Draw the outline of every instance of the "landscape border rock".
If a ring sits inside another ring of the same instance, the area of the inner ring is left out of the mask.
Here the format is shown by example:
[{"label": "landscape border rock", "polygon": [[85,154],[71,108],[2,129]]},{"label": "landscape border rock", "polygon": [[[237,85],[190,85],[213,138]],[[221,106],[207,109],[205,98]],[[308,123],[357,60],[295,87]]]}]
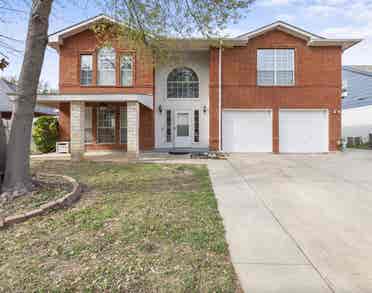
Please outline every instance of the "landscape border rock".
[{"label": "landscape border rock", "polygon": [[23,222],[33,217],[44,214],[50,211],[71,206],[75,202],[80,198],[82,189],[80,184],[73,178],[65,175],[38,173],[43,176],[54,177],[60,177],[71,183],[72,187],[73,187],[71,192],[61,198],[51,201],[42,205],[38,208],[33,210],[12,216],[8,216],[4,218],[0,216],[0,229],[10,225]]}]

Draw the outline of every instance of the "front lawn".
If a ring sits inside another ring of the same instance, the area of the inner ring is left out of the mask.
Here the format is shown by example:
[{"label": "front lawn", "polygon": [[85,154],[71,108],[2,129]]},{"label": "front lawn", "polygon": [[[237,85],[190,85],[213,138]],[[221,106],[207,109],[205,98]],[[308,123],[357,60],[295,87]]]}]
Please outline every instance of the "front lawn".
[{"label": "front lawn", "polygon": [[33,170],[70,175],[84,184],[85,193],[79,203],[71,209],[57,211],[46,216],[33,218],[27,222],[0,231],[0,291],[23,292],[70,291],[146,292],[240,292],[234,271],[229,258],[222,221],[218,213],[216,201],[212,191],[207,169],[203,166],[143,164],[117,164],[86,162],[81,163],[61,162],[33,162]]}]

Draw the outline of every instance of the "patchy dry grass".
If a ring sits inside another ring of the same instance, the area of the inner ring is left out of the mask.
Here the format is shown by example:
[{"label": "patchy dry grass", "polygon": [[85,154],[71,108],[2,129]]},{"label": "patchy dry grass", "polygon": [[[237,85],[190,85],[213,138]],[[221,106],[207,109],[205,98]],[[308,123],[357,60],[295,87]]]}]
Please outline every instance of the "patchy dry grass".
[{"label": "patchy dry grass", "polygon": [[72,184],[66,180],[58,176],[46,176],[39,174],[37,176],[33,176],[34,184],[34,189],[32,193],[27,195],[16,198],[10,201],[0,202],[0,217],[14,216],[14,215],[30,211],[34,209],[38,208],[42,205],[56,199],[61,198],[71,192],[72,188]]},{"label": "patchy dry grass", "polygon": [[84,184],[86,190],[80,202],[72,209],[58,211],[43,217],[38,217],[0,232],[0,291],[23,292],[27,291],[48,292],[94,291],[121,292],[235,292],[239,291],[234,271],[230,261],[222,223],[211,187],[207,169],[203,166],[140,164],[118,165],[106,163],[35,162],[32,168],[46,172],[60,173],[72,176]]}]

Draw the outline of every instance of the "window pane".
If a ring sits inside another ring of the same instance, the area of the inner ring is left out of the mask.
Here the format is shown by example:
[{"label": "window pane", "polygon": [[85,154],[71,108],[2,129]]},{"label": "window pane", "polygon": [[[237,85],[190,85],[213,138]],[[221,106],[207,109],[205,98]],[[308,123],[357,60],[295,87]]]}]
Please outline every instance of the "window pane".
[{"label": "window pane", "polygon": [[258,75],[257,80],[258,78],[258,84],[261,85],[274,85],[275,80],[274,79],[275,72],[273,71],[258,71]]},{"label": "window pane", "polygon": [[171,142],[172,139],[171,138],[172,133],[171,130],[171,110],[167,110],[166,115],[167,113],[166,118],[166,140],[167,142]]},{"label": "window pane", "polygon": [[126,107],[121,107],[120,110],[120,143],[122,144],[126,144],[127,142],[127,111]]},{"label": "window pane", "polygon": [[85,107],[85,143],[92,143],[93,141],[93,137],[92,120],[92,107]]},{"label": "window pane", "polygon": [[178,113],[177,116],[177,136],[189,136],[189,114],[187,113]]},{"label": "window pane", "polygon": [[124,86],[132,86],[133,82],[133,70],[132,72],[133,66],[133,60],[132,55],[122,55],[121,58],[121,85]]},{"label": "window pane", "polygon": [[258,85],[290,85],[294,84],[294,49],[261,49],[257,51],[257,81]]},{"label": "window pane", "polygon": [[294,75],[293,77],[294,69],[294,50],[292,49],[279,49],[277,50],[276,51],[276,84],[279,85],[290,85],[294,83]]},{"label": "window pane", "polygon": [[177,136],[181,137],[185,137],[189,136],[189,126],[187,125],[177,125]]},{"label": "window pane", "polygon": [[199,142],[199,110],[195,110],[194,113],[194,142]]},{"label": "window pane", "polygon": [[92,84],[92,78],[93,64],[93,60],[92,55],[81,55],[80,66],[80,83],[83,85],[88,85]]},{"label": "window pane", "polygon": [[258,55],[257,63],[257,67],[259,71],[274,71],[274,50],[270,49],[261,49],[263,50],[258,50],[257,57]]},{"label": "window pane", "polygon": [[98,84],[101,85],[115,85],[115,65],[116,57],[115,50],[112,48],[102,48],[99,50],[98,57]]},{"label": "window pane", "polygon": [[290,85],[294,84],[293,71],[277,71],[276,74],[276,84],[279,85]]},{"label": "window pane", "polygon": [[115,112],[107,108],[100,108],[98,109],[97,134],[97,142],[100,143],[115,143]]},{"label": "window pane", "polygon": [[167,94],[168,98],[199,98],[199,81],[197,76],[193,70],[184,67],[175,69],[168,75],[167,82]]}]

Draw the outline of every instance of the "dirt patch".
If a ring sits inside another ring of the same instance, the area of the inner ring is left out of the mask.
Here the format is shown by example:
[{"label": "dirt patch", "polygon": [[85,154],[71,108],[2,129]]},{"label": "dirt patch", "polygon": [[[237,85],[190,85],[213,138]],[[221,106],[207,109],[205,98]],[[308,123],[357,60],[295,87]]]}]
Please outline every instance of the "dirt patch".
[{"label": "dirt patch", "polygon": [[33,191],[29,194],[21,196],[9,201],[4,201],[0,202],[0,217],[5,217],[30,211],[38,208],[44,204],[56,199],[61,198],[67,194],[72,191],[72,187],[71,183],[59,176],[46,176],[41,174],[37,174],[32,176],[33,186]]}]

